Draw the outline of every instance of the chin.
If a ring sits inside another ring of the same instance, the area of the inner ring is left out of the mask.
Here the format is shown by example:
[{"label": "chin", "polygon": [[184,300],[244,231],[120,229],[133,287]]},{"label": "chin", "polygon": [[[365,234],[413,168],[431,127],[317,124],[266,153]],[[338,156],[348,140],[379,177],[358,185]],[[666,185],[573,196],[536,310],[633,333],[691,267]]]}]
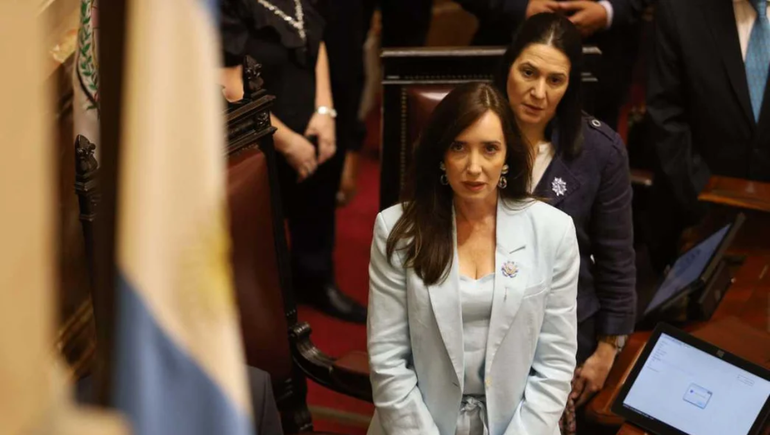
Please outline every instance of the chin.
[{"label": "chin", "polygon": [[520,116],[521,120],[522,121],[528,124],[539,124],[541,121],[542,117],[538,115],[533,115],[526,113],[525,113]]},{"label": "chin", "polygon": [[463,192],[459,194],[455,191],[455,196],[461,199],[471,201],[478,201],[480,202],[485,200],[492,196],[496,196],[497,192],[497,188],[490,191],[486,190],[479,192]]}]

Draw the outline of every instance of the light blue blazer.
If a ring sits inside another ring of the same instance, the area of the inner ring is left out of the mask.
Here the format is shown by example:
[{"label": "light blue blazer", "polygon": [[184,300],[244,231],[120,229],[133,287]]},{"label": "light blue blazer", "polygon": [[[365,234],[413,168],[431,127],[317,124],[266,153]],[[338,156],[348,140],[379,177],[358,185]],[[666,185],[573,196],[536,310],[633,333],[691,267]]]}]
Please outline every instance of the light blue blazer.
[{"label": "light blue blazer", "polygon": [[[485,379],[489,429],[491,435],[559,435],[558,421],[565,407],[576,363],[577,337],[576,305],[577,283],[580,261],[574,224],[568,215],[540,201],[510,206],[499,200],[497,214],[494,295],[486,350]],[[448,278],[439,284],[427,287],[412,269],[403,267],[402,252],[397,251],[391,263],[386,257],[386,242],[390,232],[403,212],[399,204],[377,215],[371,251],[369,309],[367,332],[373,396],[376,409],[367,434],[422,435],[454,435],[463,392],[464,372],[464,349],[459,286],[459,268],[455,234],[455,252]],[[503,274],[503,267],[514,265],[518,272]]]}]

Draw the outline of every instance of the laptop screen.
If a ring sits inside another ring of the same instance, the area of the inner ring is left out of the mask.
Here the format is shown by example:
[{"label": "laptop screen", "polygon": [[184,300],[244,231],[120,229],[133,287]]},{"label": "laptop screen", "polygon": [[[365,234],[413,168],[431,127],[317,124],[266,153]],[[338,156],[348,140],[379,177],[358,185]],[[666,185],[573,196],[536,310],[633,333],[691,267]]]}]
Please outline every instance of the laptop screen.
[{"label": "laptop screen", "polygon": [[760,377],[683,342],[663,332],[621,404],[650,419],[659,421],[690,435],[747,435],[770,395],[770,382]]},{"label": "laptop screen", "polygon": [[648,314],[656,309],[662,304],[697,280],[704,271],[709,262],[732,226],[728,224],[701,242],[676,260],[673,266],[667,274],[665,279],[656,292],[653,298],[647,307],[644,314]]}]

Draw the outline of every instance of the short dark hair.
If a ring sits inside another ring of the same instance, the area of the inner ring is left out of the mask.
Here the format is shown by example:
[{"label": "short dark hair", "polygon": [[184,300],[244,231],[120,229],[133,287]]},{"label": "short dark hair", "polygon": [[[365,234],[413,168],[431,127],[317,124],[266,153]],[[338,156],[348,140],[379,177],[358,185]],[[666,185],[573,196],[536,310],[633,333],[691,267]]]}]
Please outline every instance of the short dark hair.
[{"label": "short dark hair", "polygon": [[582,115],[581,92],[582,52],[581,35],[572,22],[561,14],[551,13],[539,13],[526,20],[517,31],[511,44],[505,52],[498,71],[494,78],[494,83],[507,99],[507,82],[511,67],[523,50],[532,44],[543,44],[551,46],[562,52],[569,60],[571,65],[568,88],[557,108],[555,118],[550,126],[558,129],[558,143],[554,144],[559,152],[563,153],[568,158],[572,158],[579,154],[582,147]]},{"label": "short dark hair", "polygon": [[476,82],[461,85],[453,89],[438,105],[429,118],[416,146],[402,197],[403,214],[393,228],[387,242],[387,255],[390,260],[398,243],[404,241],[404,267],[412,267],[426,285],[432,285],[446,278],[454,254],[453,243],[452,201],[453,192],[451,187],[440,183],[441,171],[439,166],[452,143],[461,133],[488,112],[493,112],[500,118],[506,150],[505,163],[509,166],[507,187],[499,190],[500,198],[509,202],[521,201],[532,197],[528,191],[532,168],[532,159],[530,149],[523,141],[512,111],[506,99],[495,87],[487,83]]}]

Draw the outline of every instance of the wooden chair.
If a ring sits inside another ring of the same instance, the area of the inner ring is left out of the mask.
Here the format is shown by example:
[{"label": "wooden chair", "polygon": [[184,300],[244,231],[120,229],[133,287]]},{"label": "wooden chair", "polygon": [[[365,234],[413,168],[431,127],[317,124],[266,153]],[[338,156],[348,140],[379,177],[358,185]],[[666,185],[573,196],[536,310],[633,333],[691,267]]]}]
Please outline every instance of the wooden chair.
[{"label": "wooden chair", "polygon": [[311,329],[307,323],[298,322],[296,304],[290,278],[287,246],[278,186],[272,133],[276,130],[270,124],[269,109],[274,98],[263,89],[258,66],[248,58],[246,62],[245,75],[248,89],[244,100],[228,107],[228,199],[231,223],[233,273],[240,314],[247,364],[267,371],[272,377],[273,389],[286,434],[312,431],[312,420],[306,404],[306,377],[333,390],[365,400],[371,400],[371,392],[367,373],[352,376],[335,365],[336,361],[315,347],[310,339]]}]

